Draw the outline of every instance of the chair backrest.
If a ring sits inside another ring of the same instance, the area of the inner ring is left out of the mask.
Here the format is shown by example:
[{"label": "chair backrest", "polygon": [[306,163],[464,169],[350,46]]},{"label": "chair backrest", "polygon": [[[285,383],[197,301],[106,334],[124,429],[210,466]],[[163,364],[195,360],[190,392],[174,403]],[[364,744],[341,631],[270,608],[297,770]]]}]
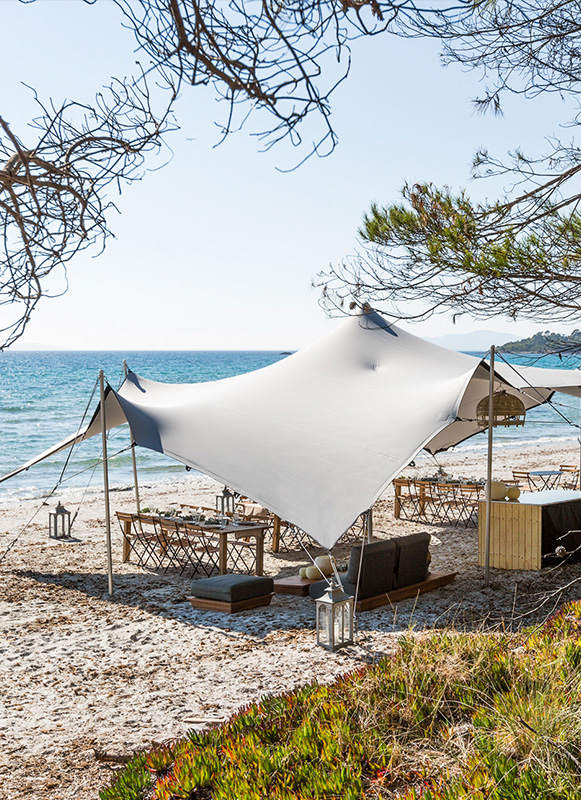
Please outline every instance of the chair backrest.
[{"label": "chair backrest", "polygon": [[437,498],[438,492],[436,482],[432,481],[423,481],[419,480],[421,481],[417,481],[417,485],[420,495],[424,498],[432,499]]},{"label": "chair backrest", "polygon": [[[396,554],[396,546],[393,540],[383,540],[363,545],[357,545],[352,548],[347,572],[344,583],[346,590],[354,594],[359,578],[359,589],[357,599],[363,599],[391,591],[394,585],[394,573]],[[363,550],[363,558],[360,571],[359,567]]]},{"label": "chair backrest", "polygon": [[395,571],[395,588],[400,588],[425,581],[428,575],[429,562],[428,558],[431,535],[426,532],[422,532],[398,538],[393,540],[397,548]]},{"label": "chair backrest", "polygon": [[403,478],[397,478],[392,480],[392,484],[396,487],[400,487],[409,490],[415,488],[415,480],[411,479]]},{"label": "chair backrest", "polygon": [[517,470],[512,470],[513,479],[516,485],[519,486],[524,483],[529,488],[531,484],[531,480],[529,471]]},{"label": "chair backrest", "polygon": [[159,518],[155,515],[139,513],[131,515],[134,531],[137,533],[144,533],[148,532],[157,533],[156,524]]},{"label": "chair backrest", "polygon": [[456,496],[460,488],[459,484],[453,484],[449,483],[437,482],[435,485],[435,490],[443,499],[448,500],[453,500]]},{"label": "chair backrest", "polygon": [[484,489],[482,485],[476,484],[463,484],[459,487],[461,495],[474,496],[474,495],[479,496],[483,493]]},{"label": "chair backrest", "polygon": [[579,466],[571,465],[561,465],[560,469],[563,474],[561,480],[561,487],[569,489],[576,489],[579,484],[579,480],[580,470]]}]

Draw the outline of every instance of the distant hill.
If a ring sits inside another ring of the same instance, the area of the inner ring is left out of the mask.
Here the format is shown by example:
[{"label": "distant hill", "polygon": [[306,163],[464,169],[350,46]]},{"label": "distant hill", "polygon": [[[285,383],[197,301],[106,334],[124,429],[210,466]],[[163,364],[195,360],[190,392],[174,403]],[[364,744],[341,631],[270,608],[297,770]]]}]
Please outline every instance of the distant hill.
[{"label": "distant hill", "polygon": [[484,352],[488,350],[491,345],[502,345],[510,339],[512,334],[489,330],[480,330],[469,333],[461,334],[449,334],[444,336],[427,338],[430,342],[449,349],[466,352]]},{"label": "distant hill", "polygon": [[538,332],[531,337],[516,341],[507,342],[497,349],[502,352],[521,353],[551,353],[575,346],[581,347],[581,330],[575,330],[569,335],[555,333],[550,331]]}]

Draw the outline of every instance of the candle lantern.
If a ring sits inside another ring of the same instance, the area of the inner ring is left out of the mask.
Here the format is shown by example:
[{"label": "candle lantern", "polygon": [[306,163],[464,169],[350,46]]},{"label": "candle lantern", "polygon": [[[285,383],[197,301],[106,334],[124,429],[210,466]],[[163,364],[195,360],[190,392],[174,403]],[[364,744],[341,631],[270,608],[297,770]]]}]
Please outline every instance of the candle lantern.
[{"label": "candle lantern", "polygon": [[329,650],[334,651],[354,643],[354,599],[345,593],[332,579],[330,584],[321,598],[316,600],[316,622],[317,644]]},{"label": "candle lantern", "polygon": [[221,495],[216,495],[215,502],[216,511],[223,515],[230,513],[234,513],[235,505],[235,495],[225,486]]},{"label": "candle lantern", "polygon": [[64,538],[70,538],[71,530],[71,513],[63,506],[59,502],[56,507],[54,512],[49,512],[49,537],[57,539]]}]

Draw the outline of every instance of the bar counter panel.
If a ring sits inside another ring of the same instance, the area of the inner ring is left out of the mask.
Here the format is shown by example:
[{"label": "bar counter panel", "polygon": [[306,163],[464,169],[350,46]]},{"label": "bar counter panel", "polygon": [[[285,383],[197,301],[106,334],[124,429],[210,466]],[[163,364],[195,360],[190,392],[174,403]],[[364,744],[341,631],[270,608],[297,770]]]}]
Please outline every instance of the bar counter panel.
[{"label": "bar counter panel", "polygon": [[[491,509],[490,566],[502,569],[538,570],[542,568],[542,556],[554,551],[558,537],[574,529],[581,529],[581,492],[564,490],[546,490],[539,492],[523,493],[518,501],[492,501]],[[479,541],[478,558],[480,566],[484,566],[486,501],[479,501]]]}]

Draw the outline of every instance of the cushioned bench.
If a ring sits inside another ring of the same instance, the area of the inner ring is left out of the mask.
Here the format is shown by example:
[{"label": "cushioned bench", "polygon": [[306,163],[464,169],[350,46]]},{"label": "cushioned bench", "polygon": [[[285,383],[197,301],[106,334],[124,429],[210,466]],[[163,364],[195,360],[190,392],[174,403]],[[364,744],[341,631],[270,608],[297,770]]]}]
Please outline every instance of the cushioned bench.
[{"label": "cushioned bench", "polygon": [[257,607],[269,605],[273,595],[273,579],[268,577],[233,574],[226,574],[199,580],[192,581],[190,602],[194,608],[198,609],[222,611],[229,613],[234,613]]},{"label": "cushioned bench", "polygon": [[[352,547],[347,572],[340,574],[344,591],[354,597],[359,582],[356,600],[357,611],[367,610],[414,596],[454,581],[456,573],[429,573],[429,552],[430,534],[423,532]],[[310,585],[309,592],[311,598],[316,599],[322,596],[327,586],[327,581],[323,580]],[[363,558],[360,570],[362,552]]]}]

